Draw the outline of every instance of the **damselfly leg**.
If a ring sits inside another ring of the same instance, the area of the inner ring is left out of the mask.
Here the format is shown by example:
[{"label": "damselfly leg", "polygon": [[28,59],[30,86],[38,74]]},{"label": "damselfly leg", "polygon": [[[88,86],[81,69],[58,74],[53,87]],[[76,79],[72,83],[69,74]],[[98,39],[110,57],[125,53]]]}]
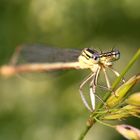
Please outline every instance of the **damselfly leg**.
[{"label": "damselfly leg", "polygon": [[[96,94],[96,86],[98,86],[98,83],[97,85],[99,75],[101,68],[99,67],[96,72],[92,74],[85,80],[83,82],[80,86],[79,93],[80,91],[80,95],[85,106],[90,112],[93,112],[95,109],[95,96],[104,104],[107,109],[105,102]],[[90,83],[90,89],[89,96],[90,94],[91,108],[90,105],[88,103],[88,102],[85,97],[83,93],[82,89],[86,83],[90,80],[92,79],[92,81]]]},{"label": "damselfly leg", "polygon": [[96,91],[97,82],[99,74],[100,68],[100,66],[97,70],[97,71],[94,76],[90,84],[90,98],[93,112],[95,109],[95,96],[96,96],[100,99],[95,93]]},{"label": "damselfly leg", "polygon": [[92,73],[89,77],[88,75],[88,79],[87,77],[81,84],[79,90],[81,98],[86,108],[91,112],[93,112],[93,108],[92,110],[88,103],[84,95],[82,90],[85,84],[90,80],[92,79],[90,78],[93,78],[95,74],[96,73]]},{"label": "damselfly leg", "polygon": [[[95,94],[96,90],[97,85],[98,86],[102,88],[104,88],[113,92],[116,97],[119,96],[115,94],[111,88],[111,85],[108,76],[106,72],[106,68],[108,68],[112,69],[111,70],[117,77],[121,75],[118,72],[112,68],[110,68],[112,66],[113,62],[119,59],[120,55],[119,51],[117,50],[113,50],[109,52],[103,53],[101,51],[100,55],[97,51],[87,48],[83,50],[81,55],[79,56],[79,60],[80,66],[82,69],[86,68],[88,65],[88,67],[93,73],[93,74],[87,81],[83,82],[83,83],[81,87],[83,87],[87,82],[88,81],[92,78],[92,80],[90,84],[90,96],[91,104],[92,108],[91,108],[83,95],[82,89],[81,91],[80,89],[80,93],[83,101],[85,105],[88,110],[93,111],[95,110],[95,96],[97,96],[100,101],[105,105],[104,101],[97,95]],[[105,78],[105,82],[106,80],[107,87],[97,84],[98,80],[99,74],[101,70],[103,71]],[[125,82],[124,79],[123,80],[122,78],[123,82]]]},{"label": "damselfly leg", "polygon": [[[94,72],[96,73],[92,73],[88,78],[84,80],[80,86],[79,90],[81,98],[86,108],[91,112],[93,112],[95,109],[95,94],[97,96],[95,93],[97,83],[98,73],[99,72]],[[90,83],[90,93],[89,91],[91,103],[91,108],[90,105],[88,103],[88,102],[85,97],[82,90],[86,83],[90,80],[92,79],[92,81]],[[98,98],[100,98],[99,96]]]},{"label": "damselfly leg", "polygon": [[[120,73],[116,71],[116,70],[111,67],[107,67],[118,77],[120,76]],[[125,80],[123,76],[122,81],[124,84],[125,82]]]}]

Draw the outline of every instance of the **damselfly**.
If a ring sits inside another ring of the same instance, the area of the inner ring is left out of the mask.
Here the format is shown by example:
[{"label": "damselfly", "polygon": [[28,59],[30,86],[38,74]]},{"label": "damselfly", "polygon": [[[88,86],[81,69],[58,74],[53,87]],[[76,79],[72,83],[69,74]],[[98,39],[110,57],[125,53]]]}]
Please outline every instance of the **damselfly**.
[{"label": "damselfly", "polygon": [[[6,75],[10,75],[18,73],[27,72],[49,71],[67,69],[89,69],[91,70],[91,74],[82,82],[79,89],[80,95],[85,106],[89,111],[93,112],[95,109],[95,95],[98,97],[95,93],[96,91],[96,87],[97,85],[101,87],[106,88],[111,91],[111,86],[106,72],[106,68],[108,68],[117,76],[121,75],[118,72],[112,68],[113,62],[119,59],[120,57],[120,53],[118,50],[114,49],[108,52],[99,52],[95,50],[90,48],[86,48],[81,51],[80,50],[68,49],[63,49],[45,46],[39,45],[23,45],[19,47],[18,47],[11,60],[11,61],[10,65],[4,66],[0,69],[1,74]],[[89,92],[91,103],[91,108],[85,97],[82,90],[85,84],[87,84],[91,79],[90,86],[90,92]],[[103,71],[107,85],[107,87],[102,86],[97,84],[98,80],[99,74],[101,70]],[[17,60],[23,56],[24,60],[22,64],[18,64]]]}]

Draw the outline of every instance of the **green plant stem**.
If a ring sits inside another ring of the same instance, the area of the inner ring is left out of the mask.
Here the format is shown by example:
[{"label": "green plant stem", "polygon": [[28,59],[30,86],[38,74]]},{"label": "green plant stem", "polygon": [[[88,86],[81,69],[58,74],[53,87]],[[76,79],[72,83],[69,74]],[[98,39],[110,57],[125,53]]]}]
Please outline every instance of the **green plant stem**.
[{"label": "green plant stem", "polygon": [[140,56],[140,49],[138,49],[138,51],[136,53],[129,62],[121,74],[115,81],[112,86],[113,89],[118,85],[121,80],[127,72],[132,66]]},{"label": "green plant stem", "polygon": [[78,140],[83,140],[85,136],[92,126],[93,125],[89,126],[86,126],[85,130],[80,134],[80,136]]},{"label": "green plant stem", "polygon": [[[140,56],[140,49],[138,49],[138,51],[136,53],[129,62],[121,74],[115,81],[112,86],[112,89],[114,89],[119,83],[124,76],[129,70]],[[93,112],[94,113],[90,116],[90,120],[94,122],[95,123],[91,123],[91,125],[87,125],[85,129],[80,135],[79,139],[77,140],[83,140],[90,129],[97,121],[97,120],[100,116],[100,115]],[[110,92],[107,92],[104,97],[103,99],[105,102],[110,95]],[[103,105],[104,104],[100,103],[97,108],[97,110],[103,106]],[[96,121],[95,119],[96,117]]]},{"label": "green plant stem", "polygon": [[97,121],[95,122],[98,122],[103,125],[113,128],[115,128],[115,126],[105,123],[101,121],[95,117],[93,118]]}]

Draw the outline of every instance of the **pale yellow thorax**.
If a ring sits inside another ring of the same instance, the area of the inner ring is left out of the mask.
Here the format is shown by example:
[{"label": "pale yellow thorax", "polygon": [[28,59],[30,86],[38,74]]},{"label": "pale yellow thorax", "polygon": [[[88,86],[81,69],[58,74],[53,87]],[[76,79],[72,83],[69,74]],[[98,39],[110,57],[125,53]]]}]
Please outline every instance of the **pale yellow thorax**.
[{"label": "pale yellow thorax", "polygon": [[80,68],[83,69],[91,69],[92,72],[96,72],[99,67],[99,64],[95,61],[94,60],[92,57],[93,54],[88,51],[85,49],[84,49],[81,54],[78,58]]}]

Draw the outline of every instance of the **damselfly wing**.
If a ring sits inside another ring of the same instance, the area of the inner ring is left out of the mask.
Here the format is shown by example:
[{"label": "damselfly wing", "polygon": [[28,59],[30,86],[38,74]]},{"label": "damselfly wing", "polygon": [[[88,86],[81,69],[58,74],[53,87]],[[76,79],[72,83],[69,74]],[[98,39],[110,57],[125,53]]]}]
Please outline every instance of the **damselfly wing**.
[{"label": "damselfly wing", "polygon": [[14,54],[13,58],[15,57],[17,62],[16,62],[17,64],[26,63],[48,63],[65,62],[77,62],[78,60],[79,55],[81,54],[81,50],[71,49],[57,48],[52,46],[38,45],[25,45],[27,44],[19,46],[17,50],[20,51]]}]

